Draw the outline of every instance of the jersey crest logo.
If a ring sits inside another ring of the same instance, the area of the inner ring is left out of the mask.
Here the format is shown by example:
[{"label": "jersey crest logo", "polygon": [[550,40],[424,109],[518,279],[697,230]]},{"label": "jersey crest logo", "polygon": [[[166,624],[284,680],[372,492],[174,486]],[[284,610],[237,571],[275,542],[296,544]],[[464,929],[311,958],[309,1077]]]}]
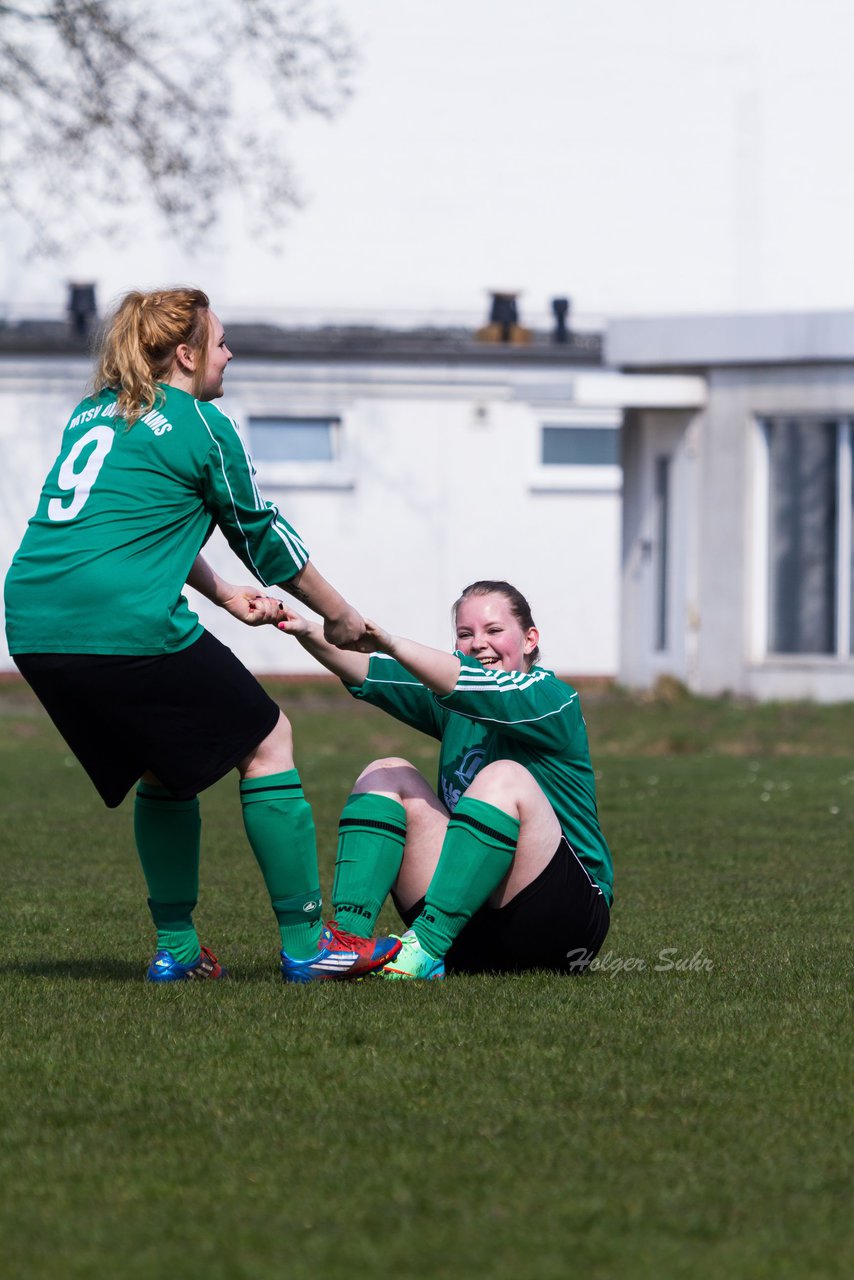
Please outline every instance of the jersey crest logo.
[{"label": "jersey crest logo", "polygon": [[450,812],[454,811],[462,795],[468,788],[483,764],[485,752],[483,747],[475,747],[466,752],[452,776],[461,782],[461,787],[454,786],[451,777],[442,777],[443,798],[446,807]]},{"label": "jersey crest logo", "polygon": [[483,747],[477,747],[469,750],[463,758],[458,767],[454,772],[454,776],[460,780],[466,788],[470,785],[483,763],[485,753]]}]

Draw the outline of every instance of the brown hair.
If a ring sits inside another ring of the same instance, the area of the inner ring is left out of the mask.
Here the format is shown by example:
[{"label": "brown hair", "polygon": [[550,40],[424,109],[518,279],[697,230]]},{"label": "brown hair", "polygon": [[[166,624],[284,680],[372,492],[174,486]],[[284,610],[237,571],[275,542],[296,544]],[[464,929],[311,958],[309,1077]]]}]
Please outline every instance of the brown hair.
[{"label": "brown hair", "polygon": [[[466,598],[498,594],[505,598],[514,617],[524,632],[535,627],[529,603],[522,593],[511,584],[503,580],[480,580],[466,586],[452,607],[452,619],[455,626],[458,608]],[[527,657],[529,667],[537,662],[540,656],[539,646],[536,646]]]},{"label": "brown hair", "polygon": [[194,374],[193,389],[198,393],[205,378],[210,305],[207,294],[196,288],[176,288],[147,292],[133,291],[125,295],[106,324],[102,334],[94,379],[94,392],[110,389],[118,392],[118,413],[130,425],[151,409],[162,395],[156,384],[170,373],[178,345],[185,343],[201,357]]}]

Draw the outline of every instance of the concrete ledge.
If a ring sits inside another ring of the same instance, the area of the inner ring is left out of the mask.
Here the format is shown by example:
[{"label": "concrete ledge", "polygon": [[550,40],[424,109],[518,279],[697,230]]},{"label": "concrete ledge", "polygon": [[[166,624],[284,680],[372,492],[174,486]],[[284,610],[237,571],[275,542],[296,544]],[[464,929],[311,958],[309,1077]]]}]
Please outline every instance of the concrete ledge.
[{"label": "concrete ledge", "polygon": [[854,362],[854,312],[828,312],[824,313],[780,313],[703,316],[699,315],[613,319],[607,326],[604,350],[606,364],[626,369],[690,367],[694,369],[735,364],[819,363],[833,361]]}]

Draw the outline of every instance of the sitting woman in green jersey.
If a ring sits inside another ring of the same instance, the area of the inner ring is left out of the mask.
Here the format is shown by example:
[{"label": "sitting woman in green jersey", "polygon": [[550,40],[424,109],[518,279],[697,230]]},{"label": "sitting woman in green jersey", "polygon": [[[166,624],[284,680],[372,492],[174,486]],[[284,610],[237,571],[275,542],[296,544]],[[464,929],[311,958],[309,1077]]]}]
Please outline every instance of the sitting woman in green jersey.
[{"label": "sitting woman in green jersey", "polygon": [[375,760],[362,771],[341,815],[333,896],[334,916],[340,927],[368,937],[389,891],[406,926],[401,952],[382,969],[383,978],[439,978],[447,972],[515,971],[542,968],[569,973],[583,972],[597,953],[608,931],[613,879],[611,855],[599,824],[586,729],[577,692],[539,664],[539,635],[524,596],[506,581],[480,581],[467,586],[454,606],[455,651],[449,654],[391,634],[369,621],[359,651],[343,651],[325,641],[320,627],[285,607],[279,626],[343,681],[351,693],[441,741],[438,794],[413,765],[401,757]]},{"label": "sitting woman in green jersey", "polygon": [[[201,946],[192,917],[198,894],[200,833],[198,793],[236,768],[245,829],[266,884],[280,931],[282,976],[289,981],[359,976],[399,950],[398,942],[367,942],[323,926],[313,820],[294,762],[291,726],[281,710],[232,652],[204,630],[183,593],[186,582],[247,625],[276,621],[279,605],[263,589],[277,584],[320,614],[328,642],[345,643],[364,635],[362,616],[319,574],[302,539],[258,489],[250,456],[236,423],[212,403],[223,394],[223,377],[231,358],[222,324],[199,289],[172,289],[126,295],[104,331],[92,393],[73,409],[60,436],[58,453],[5,582],[6,624],[10,653],[109,807],[117,806],[135,786],[134,831],[158,942],[147,978],[157,982],[219,978],[224,971],[211,950]],[[216,526],[256,582],[243,588],[223,580],[199,553]]]}]

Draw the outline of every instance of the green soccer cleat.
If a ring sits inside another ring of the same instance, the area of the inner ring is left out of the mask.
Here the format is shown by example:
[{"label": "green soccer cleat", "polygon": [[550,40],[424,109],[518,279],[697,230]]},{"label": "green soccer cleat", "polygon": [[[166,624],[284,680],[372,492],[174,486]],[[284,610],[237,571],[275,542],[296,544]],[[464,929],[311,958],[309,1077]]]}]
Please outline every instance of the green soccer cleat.
[{"label": "green soccer cleat", "polygon": [[413,930],[407,930],[401,937],[401,948],[396,957],[385,965],[379,976],[384,979],[395,980],[405,980],[418,979],[422,980],[443,979],[445,975],[444,960],[435,958],[423,949]]}]

